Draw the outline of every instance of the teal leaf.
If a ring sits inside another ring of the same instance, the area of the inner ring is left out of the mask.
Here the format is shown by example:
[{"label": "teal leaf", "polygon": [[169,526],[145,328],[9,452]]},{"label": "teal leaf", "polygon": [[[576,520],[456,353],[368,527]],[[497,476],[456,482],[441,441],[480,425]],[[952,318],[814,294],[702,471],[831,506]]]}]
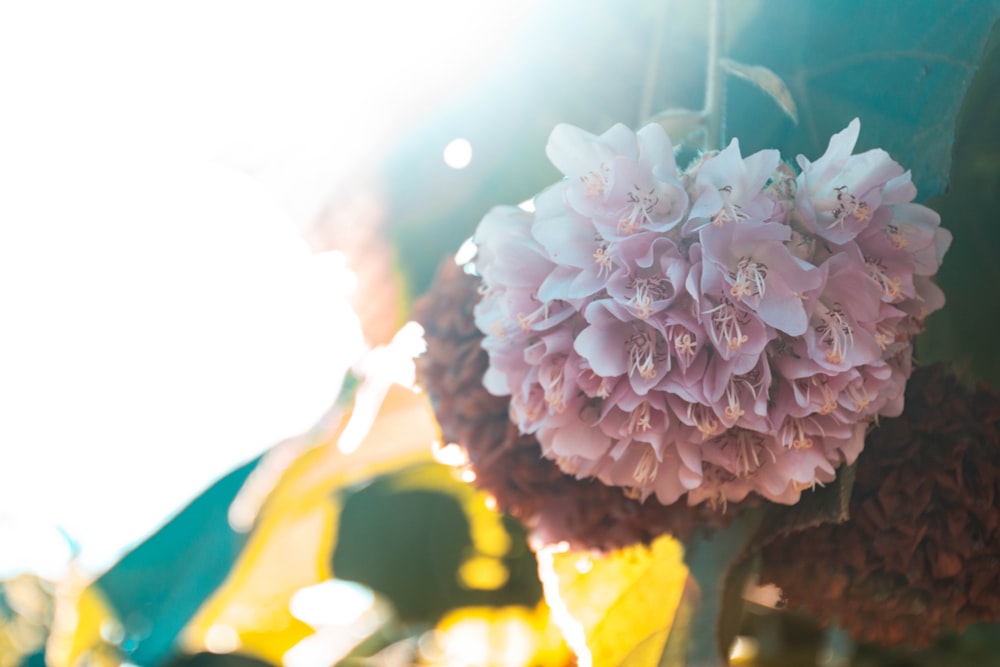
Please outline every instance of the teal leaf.
[{"label": "teal leaf", "polygon": [[731,81],[729,88],[726,136],[739,138],[745,154],[764,148],[778,148],[788,158],[800,153],[812,159],[822,154],[831,135],[845,127],[855,116],[861,118],[862,130],[858,150],[881,147],[911,171],[921,200],[943,193],[947,184],[958,115],[966,92],[978,68],[987,39],[1000,16],[1000,0],[925,0],[909,3],[840,0],[833,2],[802,2],[798,0],[780,0],[761,3],[759,13],[733,39],[729,54],[742,62],[769,67],[786,82],[801,111],[798,125],[774,110],[773,103],[745,84]]},{"label": "teal leaf", "polygon": [[917,358],[925,363],[938,361],[953,362],[959,371],[972,378],[989,382],[995,387],[1000,387],[1000,357],[997,353],[996,334],[996,314],[1000,312],[1000,263],[996,260],[1000,247],[1000,227],[995,219],[1000,208],[1000,84],[1000,30],[995,30],[981,69],[968,93],[960,118],[949,190],[944,196],[930,201],[929,205],[941,214],[942,225],[953,233],[954,239],[935,280],[947,296],[945,308],[928,319],[926,331],[916,341]]},{"label": "teal leaf", "polygon": [[206,599],[225,579],[246,541],[248,535],[233,531],[228,520],[229,506],[258,462],[259,457],[232,471],[201,494],[164,526],[128,553],[94,583],[103,593],[123,624],[123,639],[120,647],[131,662],[140,665],[161,665],[174,653],[177,636]]},{"label": "teal leaf", "polygon": [[[662,0],[638,0],[597,6],[585,12],[569,0],[539,4],[466,85],[410,120],[398,140],[380,160],[379,176],[388,202],[386,218],[401,270],[413,294],[425,291],[441,258],[455,251],[491,207],[523,201],[560,177],[543,155],[547,136],[556,123],[565,122],[599,133],[618,121],[634,126],[649,120],[638,116],[647,101],[654,113],[671,108],[701,109],[704,94],[707,3],[670,3],[664,17]],[[903,4],[894,2],[770,0],[766,2],[727,2],[728,56],[746,65],[766,67],[786,83],[800,115],[797,125],[753,84],[731,77],[727,84],[727,137],[738,136],[745,154],[767,147],[778,148],[791,160],[800,152],[813,159],[823,152],[830,136],[858,117],[863,121],[859,149],[883,147],[912,172],[922,200],[941,193],[946,185],[958,112],[1000,8],[1000,0],[928,0]],[[442,162],[443,146],[458,136],[472,142],[472,161],[466,169],[453,170]]]}]

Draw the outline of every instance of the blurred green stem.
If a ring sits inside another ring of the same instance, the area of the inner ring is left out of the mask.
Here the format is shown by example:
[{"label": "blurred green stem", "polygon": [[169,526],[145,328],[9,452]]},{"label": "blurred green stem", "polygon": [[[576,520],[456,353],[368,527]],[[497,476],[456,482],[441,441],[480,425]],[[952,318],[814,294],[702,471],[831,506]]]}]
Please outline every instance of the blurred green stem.
[{"label": "blurred green stem", "polygon": [[828,626],[823,633],[823,641],[817,660],[819,667],[846,667],[850,664],[855,645],[849,634],[844,630],[836,626]]},{"label": "blurred green stem", "polygon": [[640,101],[638,124],[642,125],[650,120],[652,113],[656,89],[656,81],[659,75],[659,66],[666,23],[666,18],[669,12],[670,0],[662,0],[657,7],[654,22],[652,40],[642,90],[642,97]]},{"label": "blurred green stem", "polygon": [[[744,558],[734,563],[757,531],[762,517],[760,512],[746,511],[732,522],[729,527],[698,535],[685,545],[685,562],[689,570],[689,576],[698,586],[698,599],[694,612],[685,620],[686,650],[680,652],[669,642],[661,658],[660,667],[717,667],[728,664],[728,645],[737,633],[743,605],[742,591],[746,576],[750,572],[752,561]],[[678,653],[686,654],[681,664]]]},{"label": "blurred green stem", "polygon": [[707,150],[721,149],[724,137],[725,74],[719,62],[724,55],[725,31],[725,22],[723,0],[710,0],[709,7],[708,34],[708,50],[704,107],[703,111],[706,125],[706,146]]}]

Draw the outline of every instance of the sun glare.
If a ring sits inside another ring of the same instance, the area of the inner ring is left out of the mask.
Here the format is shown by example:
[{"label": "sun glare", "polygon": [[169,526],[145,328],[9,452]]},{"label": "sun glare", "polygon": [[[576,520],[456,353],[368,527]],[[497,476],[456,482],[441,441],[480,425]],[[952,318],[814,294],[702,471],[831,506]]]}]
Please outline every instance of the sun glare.
[{"label": "sun glare", "polygon": [[182,2],[156,5],[100,0],[93,3],[23,3],[4,8],[0,29],[0,61],[31,64],[3,70],[6,104],[0,131],[0,176],[5,184],[0,201],[0,306],[5,320],[0,335],[0,393],[5,415],[0,424],[0,519],[26,516],[61,527],[81,549],[82,564],[98,571],[232,466],[311,426],[334,401],[344,372],[363,350],[360,328],[345,299],[355,280],[340,262],[313,257],[300,236],[346,174],[383,148],[410,111],[431,105],[481,60],[526,9],[529,2],[325,3]]}]

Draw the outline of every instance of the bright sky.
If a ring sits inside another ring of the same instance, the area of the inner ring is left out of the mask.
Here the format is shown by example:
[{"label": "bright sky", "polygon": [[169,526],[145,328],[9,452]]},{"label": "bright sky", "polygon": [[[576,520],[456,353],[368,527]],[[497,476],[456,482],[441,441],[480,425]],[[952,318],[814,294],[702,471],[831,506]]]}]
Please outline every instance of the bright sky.
[{"label": "bright sky", "polygon": [[344,369],[359,349],[357,324],[343,300],[352,280],[335,256],[312,256],[298,235],[353,163],[370,153],[413,100],[427,104],[450,85],[522,14],[529,1],[320,2],[180,1],[165,3],[97,0],[88,3],[43,1],[0,4],[0,334],[0,576],[26,565],[51,572],[65,560],[50,527],[58,525],[82,545],[84,565],[100,569],[226,470],[278,441],[309,428],[333,402]]}]

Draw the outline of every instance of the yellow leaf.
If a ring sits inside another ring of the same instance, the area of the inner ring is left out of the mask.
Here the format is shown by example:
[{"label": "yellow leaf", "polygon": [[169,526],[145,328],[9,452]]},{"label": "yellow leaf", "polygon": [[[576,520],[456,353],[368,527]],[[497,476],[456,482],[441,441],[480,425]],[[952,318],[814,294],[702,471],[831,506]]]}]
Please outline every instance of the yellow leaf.
[{"label": "yellow leaf", "polygon": [[470,667],[563,667],[570,664],[572,655],[549,618],[549,610],[542,601],[535,609],[518,606],[494,607],[467,607],[455,609],[442,618],[435,629],[433,645],[425,658],[429,667],[461,664]]},{"label": "yellow leaf", "polygon": [[674,622],[687,578],[681,545],[671,537],[665,536],[654,541],[650,547],[633,546],[605,555],[569,551],[560,547],[549,547],[538,552],[539,569],[547,601],[569,644],[577,653],[581,667],[592,665],[605,666],[656,667]]},{"label": "yellow leaf", "polygon": [[[226,581],[204,605],[186,629],[184,641],[188,651],[228,649],[257,656],[278,665],[286,651],[315,630],[292,616],[288,603],[298,589],[332,579],[331,556],[335,545],[339,508],[334,490],[416,462],[431,460],[431,444],[439,438],[439,430],[426,396],[394,384],[387,392],[357,450],[345,455],[337,446],[340,436],[350,423],[349,416],[341,420],[338,428],[323,436],[320,444],[300,453],[303,443],[289,442],[271,453],[278,464],[262,463],[262,470],[278,467],[277,483],[266,484],[263,494],[254,488],[254,480],[248,481],[247,492],[266,497],[253,523],[254,531]],[[219,637],[226,639],[235,632],[239,643],[218,646]]]},{"label": "yellow leaf", "polygon": [[55,595],[55,614],[51,631],[46,646],[46,664],[50,667],[76,667],[84,665],[95,667],[111,667],[120,664],[120,655],[116,648],[104,639],[104,635],[113,634],[113,628],[122,626],[98,587],[92,585],[92,578],[72,569],[58,584]]}]

